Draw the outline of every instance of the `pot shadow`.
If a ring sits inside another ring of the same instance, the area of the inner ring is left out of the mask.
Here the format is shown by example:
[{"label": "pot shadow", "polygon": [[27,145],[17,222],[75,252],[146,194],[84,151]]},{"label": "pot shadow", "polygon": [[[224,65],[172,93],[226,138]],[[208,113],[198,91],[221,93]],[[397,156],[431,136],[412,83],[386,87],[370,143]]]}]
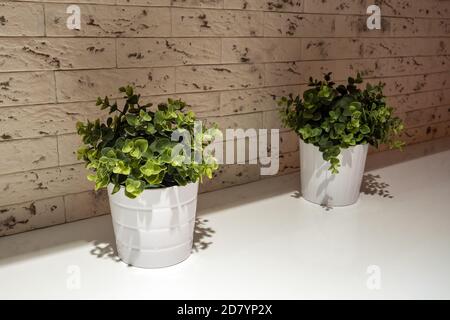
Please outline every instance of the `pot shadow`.
[{"label": "pot shadow", "polygon": [[302,194],[301,191],[296,191],[290,196],[293,198],[298,199],[302,198]]},{"label": "pot shadow", "polygon": [[[382,181],[382,177],[380,175],[376,175],[368,173],[363,176],[361,187],[361,194],[369,195],[374,196],[378,196],[383,198],[392,199],[394,198],[389,189],[390,185],[387,183]],[[332,211],[334,208],[328,204],[332,198],[327,195],[320,206],[327,212]],[[298,199],[302,198],[302,194],[301,190],[294,192],[290,197]],[[323,182],[326,183],[327,181]]]},{"label": "pot shadow", "polygon": [[[197,253],[204,250],[206,250],[214,243],[211,241],[207,241],[212,238],[215,233],[215,230],[208,226],[209,220],[206,219],[196,218],[193,241],[192,253]],[[115,235],[111,234],[111,238],[106,241],[96,240],[92,242],[93,247],[90,251],[90,254],[99,259],[109,259],[115,262],[122,262],[118,255],[117,248],[115,242],[114,236]]]},{"label": "pot shadow", "polygon": [[395,197],[390,193],[389,189],[390,185],[388,183],[381,181],[381,177],[380,175],[368,174],[364,174],[361,189],[361,193],[368,195],[375,196],[379,196],[383,198],[393,199]]},{"label": "pot shadow", "polygon": [[329,212],[333,210],[334,208],[328,204],[334,199],[328,195],[326,195],[322,202],[322,204],[320,206],[327,212]]},{"label": "pot shadow", "polygon": [[[333,207],[328,204],[328,203],[333,199],[327,195],[324,200],[322,204],[320,206],[328,212],[333,210]],[[302,194],[301,191],[295,191],[292,195],[291,193],[291,197],[296,199],[300,199],[302,198]]]}]

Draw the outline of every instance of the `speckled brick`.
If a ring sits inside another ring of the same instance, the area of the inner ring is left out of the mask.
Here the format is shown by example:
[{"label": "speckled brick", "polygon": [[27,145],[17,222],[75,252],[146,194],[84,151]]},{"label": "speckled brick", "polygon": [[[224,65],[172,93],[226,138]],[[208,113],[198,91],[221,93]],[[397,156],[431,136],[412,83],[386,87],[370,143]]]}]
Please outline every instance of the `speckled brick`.
[{"label": "speckled brick", "polygon": [[143,95],[152,95],[172,93],[175,91],[175,76],[173,68],[158,68],[152,69],[140,68],[123,70],[115,69],[76,71],[58,71],[56,74],[57,94],[58,102],[66,102],[95,100],[99,96],[108,96],[112,98],[117,98],[122,96],[117,89],[120,87],[129,84],[134,85],[138,91]]},{"label": "speckled brick", "polygon": [[220,63],[220,39],[174,38],[159,38],[155,39],[148,39],[144,41],[141,39],[120,39],[117,46],[118,52],[118,63],[119,67],[144,67],[171,66],[193,64],[215,64]]},{"label": "speckled brick", "polygon": [[0,164],[0,175],[44,168],[53,167],[58,165],[58,154],[57,150],[56,137],[45,137],[43,138],[30,140],[8,141],[0,142],[0,149],[2,154]]},{"label": "speckled brick", "polygon": [[56,102],[54,75],[50,72],[17,72],[11,73],[5,72],[7,73],[0,73],[0,107],[7,106],[38,104]]},{"label": "speckled brick", "polygon": [[0,36],[43,36],[45,32],[44,15],[43,4],[29,3],[20,3],[8,1],[3,1],[0,5]]},{"label": "speckled brick", "polygon": [[75,36],[98,37],[128,37],[169,36],[171,32],[170,21],[170,8],[148,7],[122,6],[114,6],[90,5],[80,4],[79,6],[82,13],[81,18],[81,26],[80,30],[71,30],[66,27],[67,16],[66,11],[67,5],[61,4],[48,4],[45,6],[46,28],[46,33],[50,36]]},{"label": "speckled brick", "polygon": [[221,90],[244,89],[258,87],[262,87],[264,83],[264,66],[257,64],[245,65],[235,65],[198,66],[192,67],[177,67],[176,93],[188,92]]},{"label": "speckled brick", "polygon": [[88,218],[103,215],[110,213],[107,191],[106,190],[102,190],[97,192],[91,191],[75,194],[68,195],[64,197],[66,216],[67,221],[70,222]]},{"label": "speckled brick", "polygon": [[114,40],[108,39],[70,39],[65,38],[57,39],[48,39],[34,38],[32,39],[4,39],[0,41],[0,63],[3,71],[55,70],[60,69],[88,69],[116,67],[115,45]]},{"label": "speckled brick", "polygon": [[175,36],[261,36],[263,32],[263,12],[250,12],[231,10],[225,10],[175,9],[172,9],[172,35]]},{"label": "speckled brick", "polygon": [[0,237],[12,234],[28,231],[35,229],[65,223],[65,213],[64,202],[62,197],[53,198],[33,201],[7,206],[0,206]]}]

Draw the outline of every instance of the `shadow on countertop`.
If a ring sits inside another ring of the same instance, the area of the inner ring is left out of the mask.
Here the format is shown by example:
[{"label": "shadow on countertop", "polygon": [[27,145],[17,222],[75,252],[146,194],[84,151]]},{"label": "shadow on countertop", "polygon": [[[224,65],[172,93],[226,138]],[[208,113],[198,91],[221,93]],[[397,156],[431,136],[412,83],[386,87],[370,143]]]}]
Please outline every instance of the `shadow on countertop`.
[{"label": "shadow on countertop", "polygon": [[[192,252],[193,254],[207,249],[214,243],[211,241],[207,241],[212,238],[215,232],[212,228],[208,226],[208,220],[206,219],[197,218],[194,231],[194,235]],[[90,251],[90,254],[100,259],[110,259],[115,262],[120,262],[121,260],[118,256],[114,236],[112,233],[109,241],[105,241],[95,240],[92,243],[93,247]]]},{"label": "shadow on countertop", "polygon": [[[94,258],[101,259],[108,259],[115,262],[121,261],[117,254],[117,251],[111,218],[109,215],[106,215],[75,222],[32,231],[6,237],[0,238],[0,266],[33,258],[85,246],[87,242],[89,245],[87,249]],[[213,237],[215,230],[208,225],[209,220],[198,217],[196,221],[194,232],[194,236],[192,253],[194,254],[208,249],[213,243]]]},{"label": "shadow on countertop", "polygon": [[376,175],[368,173],[364,175],[361,188],[361,193],[366,195],[377,196],[385,198],[393,199],[394,197],[389,190],[389,184],[380,180],[382,179],[380,175]]}]

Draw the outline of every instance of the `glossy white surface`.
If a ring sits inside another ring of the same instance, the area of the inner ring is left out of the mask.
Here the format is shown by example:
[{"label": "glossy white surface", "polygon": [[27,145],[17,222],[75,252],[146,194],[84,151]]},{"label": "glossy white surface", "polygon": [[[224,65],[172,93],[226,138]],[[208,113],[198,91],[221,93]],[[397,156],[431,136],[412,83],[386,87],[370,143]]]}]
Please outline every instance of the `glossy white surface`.
[{"label": "glossy white surface", "polygon": [[341,207],[355,204],[359,200],[360,191],[369,145],[360,145],[341,150],[341,152],[338,158],[340,162],[339,174],[333,174],[329,169],[331,164],[327,161],[323,160],[323,155],[319,148],[311,144],[307,144],[300,139],[300,165],[302,197],[310,202],[330,207]]},{"label": "glossy white surface", "polygon": [[135,199],[127,198],[123,186],[119,192],[112,194],[113,185],[108,185],[108,193],[118,256],[124,263],[141,268],[160,268],[174,265],[183,261],[189,257],[192,248],[196,213],[198,188],[199,183],[193,183],[183,187],[175,186],[170,188],[146,190]]},{"label": "glossy white surface", "polygon": [[[326,209],[298,198],[298,173],[199,196],[199,212],[201,216],[195,242],[196,251],[183,263],[166,269],[146,270],[130,267],[116,261],[113,250],[114,239],[110,216],[106,216],[3,238],[0,239],[0,298],[117,298],[184,299],[207,298],[259,299],[340,298],[450,298],[450,150],[379,168],[390,163],[416,157],[450,147],[450,139],[439,141],[440,147],[429,145],[408,149],[405,153],[379,154],[369,158],[368,167],[374,169],[365,175],[364,190],[360,200],[356,205],[344,208]],[[367,269],[381,272],[381,290],[369,290]]]}]

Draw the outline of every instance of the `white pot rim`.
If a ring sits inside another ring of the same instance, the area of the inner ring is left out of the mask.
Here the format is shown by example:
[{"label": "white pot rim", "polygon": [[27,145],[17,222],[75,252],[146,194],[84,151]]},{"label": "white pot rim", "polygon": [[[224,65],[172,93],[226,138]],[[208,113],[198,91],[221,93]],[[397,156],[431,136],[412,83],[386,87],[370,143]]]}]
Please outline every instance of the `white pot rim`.
[{"label": "white pot rim", "polygon": [[[187,184],[184,186],[177,185],[170,187],[155,188],[149,189],[144,189],[143,193],[144,192],[160,191],[173,189],[178,188],[184,188],[195,185],[199,184],[199,181],[195,182],[191,182]],[[108,191],[113,189],[115,184],[109,183],[107,187]],[[121,185],[120,186],[120,190],[124,190],[125,188],[125,186]]]},{"label": "white pot rim", "polygon": [[[361,144],[357,144],[353,146],[350,146],[346,148],[343,148],[341,147],[342,150],[348,149],[360,146],[364,146],[369,145],[370,147],[370,143],[368,141],[367,143]],[[309,143],[305,141],[300,137],[299,138],[302,142],[306,144],[313,145],[315,147],[320,148],[312,143]]]}]

